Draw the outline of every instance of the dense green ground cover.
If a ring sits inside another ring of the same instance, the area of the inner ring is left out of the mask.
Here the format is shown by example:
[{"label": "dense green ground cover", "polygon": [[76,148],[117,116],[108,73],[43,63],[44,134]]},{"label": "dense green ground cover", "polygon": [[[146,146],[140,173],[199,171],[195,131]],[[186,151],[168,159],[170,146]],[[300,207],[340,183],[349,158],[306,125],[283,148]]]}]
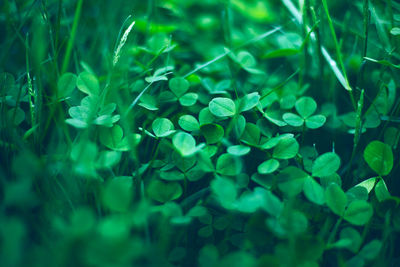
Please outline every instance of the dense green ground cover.
[{"label": "dense green ground cover", "polygon": [[332,1],[328,0],[184,0],[112,0],[2,0],[0,8],[0,266],[284,266],[400,266],[400,70],[400,4],[393,0]]}]

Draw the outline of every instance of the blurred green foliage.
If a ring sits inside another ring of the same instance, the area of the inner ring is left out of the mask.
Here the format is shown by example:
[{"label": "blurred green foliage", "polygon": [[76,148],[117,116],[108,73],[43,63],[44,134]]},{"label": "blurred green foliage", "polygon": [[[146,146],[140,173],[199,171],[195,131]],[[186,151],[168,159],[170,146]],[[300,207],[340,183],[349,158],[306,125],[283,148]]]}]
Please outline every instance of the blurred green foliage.
[{"label": "blurred green foliage", "polygon": [[392,0],[321,1],[313,0],[185,0],[112,1],[76,0],[3,0],[0,8],[0,266],[8,266],[360,266],[400,266],[400,145],[400,66],[400,4]]}]

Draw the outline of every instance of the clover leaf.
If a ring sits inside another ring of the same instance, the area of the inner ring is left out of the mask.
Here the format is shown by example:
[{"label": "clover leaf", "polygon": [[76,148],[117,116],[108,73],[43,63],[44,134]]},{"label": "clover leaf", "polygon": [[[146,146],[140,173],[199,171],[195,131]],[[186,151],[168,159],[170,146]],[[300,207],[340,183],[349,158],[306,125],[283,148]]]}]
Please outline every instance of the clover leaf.
[{"label": "clover leaf", "polygon": [[217,97],[212,100],[209,104],[209,109],[212,114],[218,117],[231,117],[235,115],[236,113],[236,106],[233,100],[232,100],[228,98]]},{"label": "clover leaf", "polygon": [[393,167],[393,154],[392,150],[390,146],[382,142],[378,141],[371,141],[367,146],[364,151],[364,158],[370,168],[378,174],[382,176],[388,175],[391,171]]},{"label": "clover leaf", "polygon": [[296,111],[299,115],[290,112],[283,114],[282,119],[288,124],[294,127],[299,127],[305,124],[306,127],[310,129],[316,129],[322,127],[326,121],[326,117],[323,115],[312,115],[316,111],[317,105],[315,101],[310,97],[301,97],[296,101],[295,106]]},{"label": "clover leaf", "polygon": [[205,144],[200,144],[196,147],[196,142],[194,138],[191,134],[184,132],[177,132],[172,138],[172,142],[177,151],[183,156],[185,157],[193,155],[195,153],[201,149],[204,145]]},{"label": "clover leaf", "polygon": [[156,136],[159,137],[165,137],[170,135],[175,132],[174,130],[174,126],[170,120],[165,118],[157,118],[157,119],[153,121],[152,126],[153,131]]},{"label": "clover leaf", "polygon": [[179,118],[178,123],[181,128],[186,131],[195,131],[200,129],[200,127],[199,123],[195,117],[191,115],[184,115]]},{"label": "clover leaf", "polygon": [[87,72],[83,72],[81,73],[80,73],[76,81],[76,85],[80,91],[81,91],[86,94],[91,95],[98,95],[100,91],[100,88],[99,83],[97,78],[94,74]]}]

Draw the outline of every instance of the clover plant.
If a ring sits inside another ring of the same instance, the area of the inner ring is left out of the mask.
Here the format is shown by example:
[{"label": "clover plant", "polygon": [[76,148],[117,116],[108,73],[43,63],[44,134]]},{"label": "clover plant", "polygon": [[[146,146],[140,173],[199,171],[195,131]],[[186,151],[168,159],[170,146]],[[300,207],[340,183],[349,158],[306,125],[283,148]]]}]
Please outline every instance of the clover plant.
[{"label": "clover plant", "polygon": [[231,267],[272,266],[296,267],[333,266],[400,266],[400,63],[400,4],[396,1],[341,0],[279,1],[246,0],[166,1],[85,1],[81,0],[35,1],[3,1],[0,10],[0,266],[227,266]]}]

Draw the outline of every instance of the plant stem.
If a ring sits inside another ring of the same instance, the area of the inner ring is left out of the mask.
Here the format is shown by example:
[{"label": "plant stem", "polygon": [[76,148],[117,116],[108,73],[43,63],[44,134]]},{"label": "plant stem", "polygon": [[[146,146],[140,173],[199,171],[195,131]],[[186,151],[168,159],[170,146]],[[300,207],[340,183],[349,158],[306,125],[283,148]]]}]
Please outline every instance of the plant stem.
[{"label": "plant stem", "polygon": [[331,244],[334,239],[335,238],[340,225],[343,219],[343,217],[340,217],[337,221],[333,228],[333,230],[332,230],[330,235],[329,236],[327,243],[328,245]]},{"label": "plant stem", "polygon": [[75,39],[80,16],[82,8],[83,0],[78,0],[78,2],[75,9],[75,14],[73,24],[68,42],[62,67],[61,72],[61,74],[65,73],[69,65],[69,63]]}]

